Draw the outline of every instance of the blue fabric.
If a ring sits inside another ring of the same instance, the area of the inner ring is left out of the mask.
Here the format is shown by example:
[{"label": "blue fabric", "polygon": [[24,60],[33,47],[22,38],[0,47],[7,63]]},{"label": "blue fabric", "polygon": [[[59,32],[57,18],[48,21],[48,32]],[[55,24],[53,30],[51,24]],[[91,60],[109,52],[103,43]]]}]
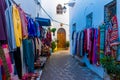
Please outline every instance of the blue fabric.
[{"label": "blue fabric", "polygon": [[24,59],[25,63],[28,68],[28,72],[34,72],[34,55],[33,44],[31,39],[27,40],[28,39],[24,40],[23,41],[23,49]]},{"label": "blue fabric", "polygon": [[28,24],[28,36],[31,37],[35,37],[36,35],[36,31],[34,22],[32,18],[28,17],[27,16]]},{"label": "blue fabric", "polygon": [[8,40],[9,50],[12,51],[16,48],[16,43],[14,33],[13,21],[12,16],[12,6],[11,6],[7,8],[5,12],[6,22],[7,26],[7,30]]},{"label": "blue fabric", "polygon": [[13,21],[12,16],[12,4],[11,0],[5,0],[6,2],[7,8],[5,12],[6,23],[6,27],[8,40],[9,50],[12,51],[16,48],[16,43],[14,33]]},{"label": "blue fabric", "polygon": [[51,26],[51,22],[50,19],[41,18],[37,17],[36,20],[37,21],[38,21],[40,26]]},{"label": "blue fabric", "polygon": [[36,20],[35,22],[36,34],[37,37],[40,37],[40,27],[38,22]]}]

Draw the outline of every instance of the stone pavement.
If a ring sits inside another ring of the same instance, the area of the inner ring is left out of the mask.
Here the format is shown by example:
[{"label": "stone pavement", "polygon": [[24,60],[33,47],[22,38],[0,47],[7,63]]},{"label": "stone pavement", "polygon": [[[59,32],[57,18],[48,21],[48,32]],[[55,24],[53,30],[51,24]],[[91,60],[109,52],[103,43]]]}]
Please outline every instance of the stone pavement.
[{"label": "stone pavement", "polygon": [[79,65],[79,62],[70,55],[69,56],[68,52],[64,51],[60,51],[62,52],[58,52],[53,54],[52,55],[47,62],[44,69],[43,70],[42,77],[41,75],[41,80],[102,80],[100,77],[86,67],[83,67]]}]

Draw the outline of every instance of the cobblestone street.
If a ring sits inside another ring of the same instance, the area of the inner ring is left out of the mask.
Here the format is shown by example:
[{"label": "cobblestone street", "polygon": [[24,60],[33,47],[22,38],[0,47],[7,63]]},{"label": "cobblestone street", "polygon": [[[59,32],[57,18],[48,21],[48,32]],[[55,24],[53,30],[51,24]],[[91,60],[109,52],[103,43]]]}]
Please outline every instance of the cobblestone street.
[{"label": "cobblestone street", "polygon": [[54,53],[47,62],[43,70],[43,73],[41,77],[41,80],[102,80],[100,77],[86,67],[80,66],[78,61],[72,57],[72,56],[68,54],[69,53],[64,51],[62,52],[63,51],[55,53]]}]

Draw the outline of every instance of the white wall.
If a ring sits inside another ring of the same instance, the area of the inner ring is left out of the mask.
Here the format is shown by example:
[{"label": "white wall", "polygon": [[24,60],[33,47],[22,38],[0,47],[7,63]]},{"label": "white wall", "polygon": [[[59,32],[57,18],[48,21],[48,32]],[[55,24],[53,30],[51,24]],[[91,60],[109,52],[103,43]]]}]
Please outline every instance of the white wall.
[{"label": "white wall", "polygon": [[[64,6],[64,3],[68,3],[70,1],[68,0],[41,0],[41,3],[43,7],[52,18],[60,22],[67,24],[69,24],[69,8],[66,4],[67,10],[67,12],[65,14],[59,15],[56,14],[56,7],[58,4],[62,4],[60,5]],[[69,40],[69,26],[64,25],[64,26],[61,27],[65,29],[67,34],[66,35],[66,39]],[[57,23],[52,21],[52,27],[54,27],[58,30],[61,26],[60,27],[60,23]],[[49,18],[42,10],[42,16],[41,17]],[[57,35],[54,37],[57,39]],[[57,30],[56,33],[57,34]]]},{"label": "white wall", "polygon": [[[31,15],[32,17],[36,17],[38,12],[40,13],[41,11],[40,10],[42,9],[39,9],[34,0],[28,0],[30,1],[26,0],[13,0],[18,4],[20,4],[21,8],[27,13]],[[40,1],[41,0],[39,0],[39,1]]]}]

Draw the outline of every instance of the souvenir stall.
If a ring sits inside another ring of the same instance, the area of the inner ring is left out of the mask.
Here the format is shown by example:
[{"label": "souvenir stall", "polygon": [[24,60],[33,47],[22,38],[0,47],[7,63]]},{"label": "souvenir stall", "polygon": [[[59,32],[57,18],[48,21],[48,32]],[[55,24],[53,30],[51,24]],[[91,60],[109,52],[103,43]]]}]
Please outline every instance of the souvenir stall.
[{"label": "souvenir stall", "polygon": [[[48,19],[43,19],[39,18],[34,19],[28,14],[24,12],[20,6],[16,4],[13,0],[0,0],[0,25],[1,23],[0,30],[0,80],[16,80],[23,79],[21,80],[37,79],[35,78],[39,77],[39,73],[35,72],[35,68],[41,68],[41,66],[42,60],[41,62],[42,48],[45,43],[50,49],[51,35],[51,34],[48,29],[45,36],[45,33],[44,35],[45,30],[41,27],[44,26],[50,26],[50,20]],[[46,39],[50,41],[46,44],[43,39]],[[49,55],[48,53],[46,57],[50,56]],[[49,50],[48,48],[47,50]]]},{"label": "souvenir stall", "polygon": [[[104,72],[104,71],[101,60],[102,59],[107,56],[115,60],[113,61],[116,61],[117,57],[118,45],[120,45],[120,42],[118,40],[118,24],[116,15],[115,15],[108,21],[110,22],[104,23],[97,28],[88,28],[83,30],[79,32],[74,32],[73,37],[72,35],[73,39],[73,52],[72,52],[74,56],[77,56],[77,58],[80,58],[82,62],[86,63],[87,66],[97,73],[99,73]],[[100,74],[102,77],[103,75],[102,73],[102,75]]]}]

